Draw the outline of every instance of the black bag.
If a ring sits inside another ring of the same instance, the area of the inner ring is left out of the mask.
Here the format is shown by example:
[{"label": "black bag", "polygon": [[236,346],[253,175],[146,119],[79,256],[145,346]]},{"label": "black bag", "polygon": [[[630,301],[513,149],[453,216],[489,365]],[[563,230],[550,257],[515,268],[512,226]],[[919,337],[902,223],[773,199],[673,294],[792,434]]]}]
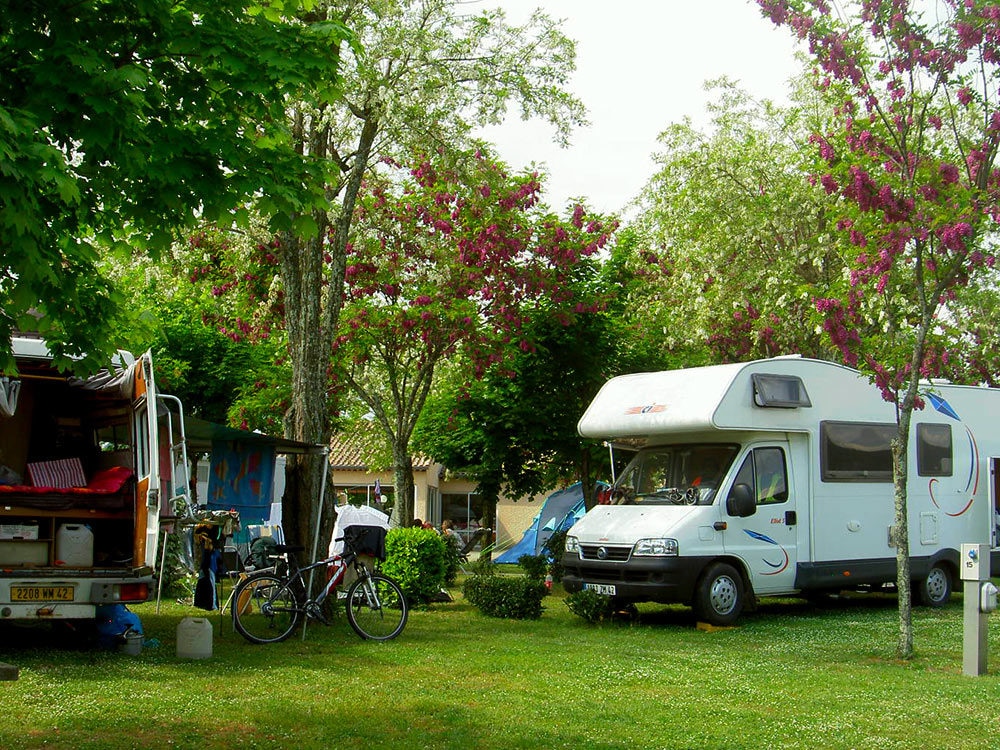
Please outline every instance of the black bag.
[{"label": "black bag", "polygon": [[378,526],[352,525],[344,528],[344,536],[345,544],[349,545],[358,555],[371,555],[382,561],[386,560],[385,542],[386,530]]}]

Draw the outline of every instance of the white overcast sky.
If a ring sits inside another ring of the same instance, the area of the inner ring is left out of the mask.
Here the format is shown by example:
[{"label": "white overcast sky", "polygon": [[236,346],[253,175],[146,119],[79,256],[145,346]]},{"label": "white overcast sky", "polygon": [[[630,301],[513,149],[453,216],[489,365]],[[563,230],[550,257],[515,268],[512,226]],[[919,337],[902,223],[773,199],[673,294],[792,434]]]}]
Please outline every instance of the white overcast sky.
[{"label": "white overcast sky", "polygon": [[562,209],[570,199],[581,197],[596,211],[618,213],[638,194],[653,172],[652,153],[658,150],[657,137],[669,124],[689,115],[696,124],[706,122],[704,81],[724,75],[736,80],[754,97],[784,101],[787,81],[798,69],[793,57],[796,47],[790,33],[762,17],[752,0],[478,0],[482,7],[503,7],[511,23],[522,23],[536,7],[561,20],[564,33],[577,41],[577,67],[570,88],[587,106],[590,125],[574,132],[570,147],[564,150],[552,143],[552,130],[537,122],[523,123],[515,111],[502,127],[486,129],[482,136],[498,145],[501,157],[515,170],[538,162],[549,174],[544,200],[555,209]]}]

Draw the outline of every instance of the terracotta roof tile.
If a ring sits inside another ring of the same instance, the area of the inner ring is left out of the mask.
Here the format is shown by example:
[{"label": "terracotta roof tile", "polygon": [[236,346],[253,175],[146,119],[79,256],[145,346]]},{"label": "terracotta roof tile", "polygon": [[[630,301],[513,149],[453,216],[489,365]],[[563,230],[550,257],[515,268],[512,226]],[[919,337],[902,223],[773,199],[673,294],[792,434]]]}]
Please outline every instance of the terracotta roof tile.
[{"label": "terracotta roof tile", "polygon": [[[345,431],[333,436],[330,443],[330,461],[331,469],[343,471],[351,470],[364,471],[368,469],[364,456],[364,442],[355,438]],[[416,453],[413,457],[413,467],[415,471],[427,471],[434,462],[432,458]]]}]

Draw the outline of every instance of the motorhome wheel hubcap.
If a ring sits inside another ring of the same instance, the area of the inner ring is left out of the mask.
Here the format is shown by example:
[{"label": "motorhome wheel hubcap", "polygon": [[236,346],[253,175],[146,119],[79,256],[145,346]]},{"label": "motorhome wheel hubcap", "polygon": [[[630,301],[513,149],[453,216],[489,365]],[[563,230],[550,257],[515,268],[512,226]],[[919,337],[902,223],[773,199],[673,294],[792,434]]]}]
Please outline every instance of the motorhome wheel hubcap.
[{"label": "motorhome wheel hubcap", "polygon": [[933,601],[937,601],[943,598],[945,595],[947,585],[945,575],[939,568],[935,568],[930,573],[926,581],[926,589],[929,596]]},{"label": "motorhome wheel hubcap", "polygon": [[732,611],[736,604],[737,598],[737,589],[734,581],[729,576],[722,576],[714,580],[711,589],[711,604],[714,611],[720,614],[726,614]]}]

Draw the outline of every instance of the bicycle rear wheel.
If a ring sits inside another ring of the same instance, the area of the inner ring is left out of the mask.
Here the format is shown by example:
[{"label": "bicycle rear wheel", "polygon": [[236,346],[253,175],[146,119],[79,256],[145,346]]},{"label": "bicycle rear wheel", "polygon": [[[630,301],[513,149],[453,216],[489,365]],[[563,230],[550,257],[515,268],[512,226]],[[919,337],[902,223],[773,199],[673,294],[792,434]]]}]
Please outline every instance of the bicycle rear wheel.
[{"label": "bicycle rear wheel", "polygon": [[288,579],[281,578],[270,572],[261,572],[250,576],[239,583],[234,592],[232,606],[232,616],[235,629],[249,641],[258,644],[279,642],[288,638],[295,630],[301,617],[301,607]]},{"label": "bicycle rear wheel", "polygon": [[364,639],[387,640],[394,638],[404,629],[408,614],[408,606],[402,590],[398,584],[390,578],[381,574],[375,573],[358,578],[350,587],[346,601],[346,609],[349,623],[358,635]]}]

